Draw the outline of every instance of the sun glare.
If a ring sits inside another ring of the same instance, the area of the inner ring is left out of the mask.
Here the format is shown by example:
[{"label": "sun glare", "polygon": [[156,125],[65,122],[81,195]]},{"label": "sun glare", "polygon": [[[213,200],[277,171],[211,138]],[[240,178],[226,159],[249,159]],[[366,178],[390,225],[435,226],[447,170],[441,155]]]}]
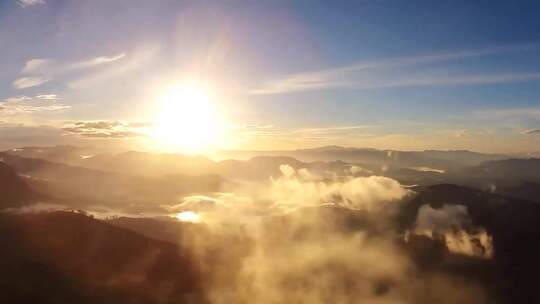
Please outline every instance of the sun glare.
[{"label": "sun glare", "polygon": [[196,212],[190,211],[182,211],[184,212],[177,213],[175,216],[177,219],[183,222],[199,223],[201,222],[201,218]]},{"label": "sun glare", "polygon": [[164,149],[192,153],[202,152],[217,146],[221,140],[223,128],[223,124],[215,104],[215,97],[211,89],[203,84],[196,82],[187,82],[175,86],[167,90],[160,98],[159,110],[154,120],[154,126],[152,132],[154,137]]}]

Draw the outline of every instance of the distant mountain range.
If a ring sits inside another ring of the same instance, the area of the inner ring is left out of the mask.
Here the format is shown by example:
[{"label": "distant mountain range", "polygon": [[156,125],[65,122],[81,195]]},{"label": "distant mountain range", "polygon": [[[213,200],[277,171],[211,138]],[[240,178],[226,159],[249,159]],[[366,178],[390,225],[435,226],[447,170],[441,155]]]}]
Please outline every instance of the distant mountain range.
[{"label": "distant mountain range", "polygon": [[381,175],[391,177],[406,185],[430,185],[444,183],[469,186],[488,191],[540,202],[540,159],[508,159],[501,155],[484,154],[467,151],[434,151],[408,152],[388,150],[362,149],[333,146],[292,151],[250,152],[229,152],[237,158],[252,157],[248,160],[230,159],[215,162],[203,156],[138,152],[134,151],[116,154],[92,154],[92,149],[67,146],[51,147],[27,147],[0,152],[1,163],[0,176],[5,182],[0,185],[7,194],[1,199],[4,206],[17,206],[36,196],[78,208],[91,205],[104,207],[119,206],[130,212],[163,212],[160,203],[174,204],[184,195],[222,191],[227,184],[233,183],[237,180],[259,180],[281,175],[280,165],[287,164],[296,169],[306,168],[318,176],[358,176]]},{"label": "distant mountain range", "polygon": [[[217,174],[227,176],[240,176],[244,175],[248,177],[267,176],[271,173],[276,173],[275,166],[281,164],[288,164],[294,167],[309,167],[305,163],[322,162],[340,162],[360,165],[374,171],[383,171],[405,169],[412,169],[419,171],[447,172],[460,169],[464,167],[477,166],[485,162],[501,160],[510,158],[504,155],[486,154],[462,150],[438,151],[434,150],[420,151],[405,151],[350,148],[331,146],[309,149],[285,151],[223,151],[221,157],[227,160],[216,162],[202,156],[177,154],[137,152],[133,151],[115,154],[92,152],[91,148],[81,148],[69,146],[57,146],[53,147],[26,147],[5,151],[5,153],[26,158],[35,158],[93,169],[140,175],[157,176],[182,174],[186,175]],[[238,160],[250,160],[245,163]],[[256,169],[250,168],[256,165]]]},{"label": "distant mountain range", "polygon": [[[198,175],[190,176],[181,174],[156,176],[134,175],[131,169],[121,173],[113,171],[100,170],[49,161],[42,159],[22,157],[4,153],[0,153],[0,158],[4,159],[1,164],[12,172],[18,173],[9,175],[13,183],[22,184],[17,188],[8,188],[8,184],[0,184],[0,190],[5,187],[6,191],[17,191],[17,193],[33,193],[38,195],[42,200],[76,208],[83,208],[89,206],[101,206],[105,213],[109,207],[122,207],[125,211],[134,212],[165,212],[159,207],[160,203],[173,203],[186,194],[219,191],[223,179],[216,175]],[[24,183],[27,187],[22,189]]]},{"label": "distant mountain range", "polygon": [[362,163],[376,165],[383,165],[395,167],[412,167],[425,166],[445,170],[450,169],[456,166],[468,166],[477,165],[483,162],[491,160],[498,160],[508,158],[508,156],[493,154],[486,154],[462,150],[456,150],[440,151],[436,150],[416,151],[381,150],[366,148],[350,148],[338,146],[327,146],[318,148],[281,151],[223,151],[223,157],[228,158],[249,158],[262,155],[269,156],[286,156],[293,157],[306,162],[321,161],[334,161],[339,160],[354,163]]},{"label": "distant mountain range", "polygon": [[[445,168],[454,165],[468,166],[477,165],[485,161],[515,158],[515,156],[479,153],[465,150],[435,150],[415,151],[381,150],[366,148],[352,148],[337,146],[325,146],[317,148],[309,149],[266,151],[250,151],[230,150],[220,151],[218,156],[222,159],[249,159],[259,156],[277,156],[292,157],[304,162],[325,161],[341,161],[355,163],[368,163],[392,165],[403,167],[430,166]],[[53,146],[51,147],[23,147],[6,151],[11,154],[29,158],[39,158],[57,162],[78,164],[82,162],[91,164],[87,166],[102,166],[112,163],[116,160],[126,161],[127,159],[138,160],[157,155],[164,160],[183,162],[191,162],[190,167],[186,164],[180,167],[188,169],[209,165],[209,159],[199,156],[176,154],[160,154],[137,152],[133,151],[119,154],[103,153],[98,149],[94,149],[87,147],[63,146]],[[114,156],[122,156],[116,159]],[[93,161],[85,162],[89,159]]]}]

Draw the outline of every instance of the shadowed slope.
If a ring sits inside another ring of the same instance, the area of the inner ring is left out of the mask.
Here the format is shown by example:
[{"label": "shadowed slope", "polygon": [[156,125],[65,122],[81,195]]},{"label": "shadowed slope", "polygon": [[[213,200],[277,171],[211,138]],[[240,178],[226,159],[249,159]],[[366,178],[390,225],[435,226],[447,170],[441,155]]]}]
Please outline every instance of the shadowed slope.
[{"label": "shadowed slope", "polygon": [[55,212],[49,213],[18,215],[0,215],[0,267],[5,274],[0,279],[0,286],[3,291],[0,295],[3,303],[22,303],[26,302],[55,303],[176,303],[194,300],[201,303],[203,299],[197,270],[188,254],[178,250],[173,244],[151,239],[77,213]]},{"label": "shadowed slope", "polygon": [[0,209],[12,207],[17,207],[22,205],[29,201],[33,196],[32,192],[24,180],[16,174],[14,170],[4,163],[0,161]]}]

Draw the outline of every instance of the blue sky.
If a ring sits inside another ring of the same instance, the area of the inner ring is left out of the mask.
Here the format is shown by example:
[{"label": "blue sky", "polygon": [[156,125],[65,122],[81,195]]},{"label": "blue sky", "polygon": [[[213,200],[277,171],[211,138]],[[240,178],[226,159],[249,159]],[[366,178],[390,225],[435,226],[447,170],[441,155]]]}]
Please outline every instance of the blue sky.
[{"label": "blue sky", "polygon": [[[415,150],[422,149],[468,149],[491,152],[540,152],[540,104],[540,1],[139,1],[1,0],[0,6],[0,141],[6,146],[47,142],[97,144],[101,141],[129,145],[142,142],[133,126],[149,123],[159,107],[159,93],[172,83],[194,78],[212,88],[213,102],[226,119],[227,143],[222,148],[257,149],[289,149],[334,144],[350,146]],[[70,128],[88,122],[109,122],[97,128]]]}]

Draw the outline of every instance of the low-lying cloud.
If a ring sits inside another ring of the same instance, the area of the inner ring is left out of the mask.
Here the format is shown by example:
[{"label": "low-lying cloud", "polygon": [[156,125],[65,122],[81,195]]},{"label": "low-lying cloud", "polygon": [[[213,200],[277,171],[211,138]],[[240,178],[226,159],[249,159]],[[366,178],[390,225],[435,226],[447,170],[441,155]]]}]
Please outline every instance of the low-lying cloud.
[{"label": "low-lying cloud", "polygon": [[428,236],[434,239],[438,239],[444,242],[449,250],[453,252],[473,256],[488,258],[493,257],[493,249],[492,238],[483,227],[474,227],[466,206],[462,205],[443,205],[443,207],[436,209],[428,205],[424,205],[419,209],[414,231],[414,233]]},{"label": "low-lying cloud", "polygon": [[403,187],[396,181],[390,178],[379,176],[359,177],[349,176],[330,179],[316,176],[304,168],[296,170],[291,165],[280,165],[280,175],[263,182],[250,182],[243,184],[235,184],[230,192],[215,193],[210,195],[196,195],[185,197],[180,204],[168,207],[172,211],[196,211],[202,213],[208,213],[210,218],[215,217],[214,220],[230,219],[232,215],[245,217],[254,215],[265,216],[284,215],[308,207],[332,206],[354,210],[361,210],[371,212],[383,212],[389,214],[396,211],[399,202],[412,192]]},{"label": "low-lying cloud", "polygon": [[[432,303],[436,302],[453,303],[490,303],[490,298],[480,285],[448,274],[422,272],[399,244],[399,235],[390,227],[397,208],[412,192],[404,188],[395,180],[381,176],[359,177],[350,176],[332,179],[316,176],[306,169],[297,169],[285,164],[280,166],[280,175],[258,184],[235,185],[231,192],[188,196],[179,204],[168,208],[172,212],[196,211],[214,234],[222,237],[198,239],[195,235],[190,241],[195,254],[202,260],[209,260],[215,250],[226,248],[222,262],[205,264],[208,279],[206,290],[211,303],[251,303],[254,299],[263,304],[291,302],[296,303],[358,303],[359,298],[368,303]],[[467,213],[462,207],[450,208],[446,206],[442,215],[435,211],[421,212],[420,221],[427,227],[450,227],[454,222],[461,225],[465,224]],[[239,225],[240,231],[230,229]]]}]

